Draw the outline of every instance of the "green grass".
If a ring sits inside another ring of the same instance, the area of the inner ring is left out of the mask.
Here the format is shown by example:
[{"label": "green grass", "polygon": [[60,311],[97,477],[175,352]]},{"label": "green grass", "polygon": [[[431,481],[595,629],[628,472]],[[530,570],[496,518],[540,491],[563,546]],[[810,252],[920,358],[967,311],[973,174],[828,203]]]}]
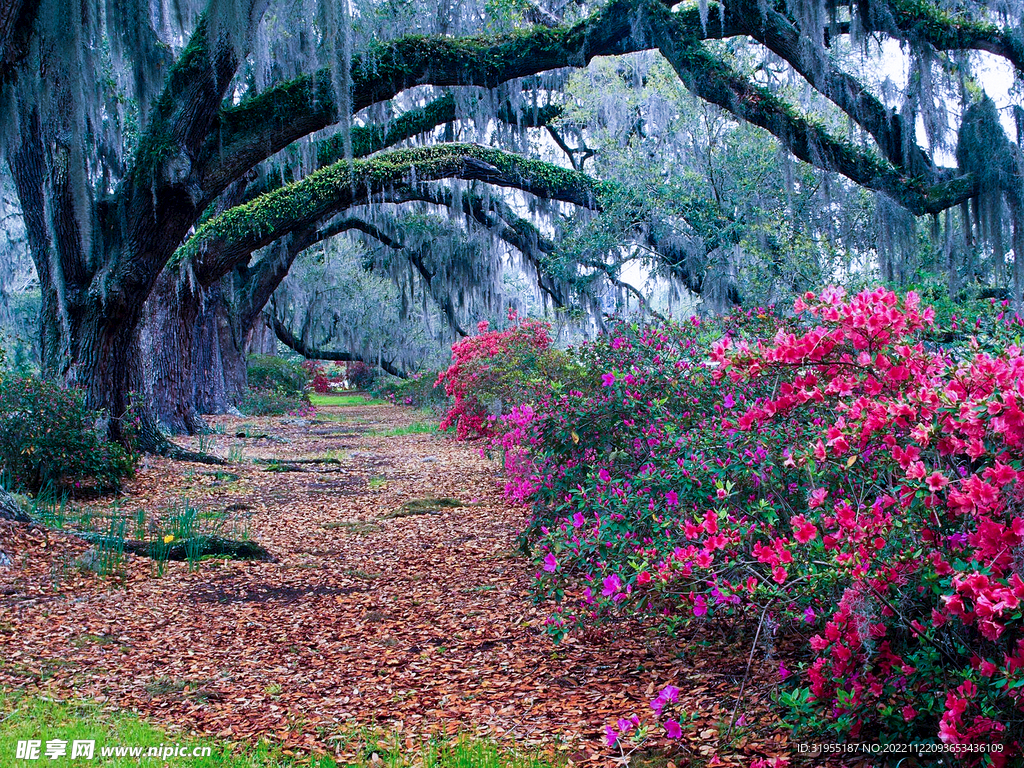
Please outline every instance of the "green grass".
[{"label": "green grass", "polygon": [[426,514],[439,514],[442,509],[468,506],[456,498],[448,497],[428,497],[419,499],[413,499],[406,502],[397,509],[379,516],[381,520],[393,519]]},{"label": "green grass", "polygon": [[368,434],[375,436],[383,436],[387,437],[408,435],[415,434],[432,434],[438,432],[438,424],[429,422],[415,422],[407,426],[398,427],[382,431],[373,431]]},{"label": "green grass", "polygon": [[[122,766],[143,762],[159,765],[175,763],[195,768],[222,766],[233,768],[289,768],[299,764],[266,744],[246,749],[215,739],[169,734],[129,713],[106,711],[92,703],[57,702],[16,692],[0,690],[0,720],[3,724],[0,740],[0,768],[22,768],[39,762],[78,765]],[[101,755],[104,747],[143,747],[142,755],[151,747],[173,746],[187,748],[188,756],[167,758],[167,762],[152,758]],[[17,743],[24,740],[41,740],[39,761],[16,759]],[[95,751],[93,760],[70,759],[72,742],[95,740]],[[67,742],[68,754],[53,761],[46,759],[46,742],[58,739]],[[334,767],[333,759],[314,760],[310,765],[320,768]],[[191,749],[209,747],[210,755],[193,757]]]},{"label": "green grass", "polygon": [[310,393],[309,396],[310,401],[313,406],[352,406],[375,405],[386,404],[386,401],[373,398],[369,396],[360,394],[326,394]]},{"label": "green grass", "polygon": [[[114,766],[135,765],[176,765],[200,768],[215,766],[230,768],[333,768],[338,765],[331,757],[286,756],[276,747],[264,743],[254,746],[235,744],[210,737],[200,737],[167,732],[130,713],[105,710],[93,703],[57,702],[35,695],[0,688],[0,768],[24,768],[28,765],[56,762],[61,764]],[[412,754],[389,745],[397,741],[362,729],[354,730],[331,738],[344,752],[362,755],[357,763],[347,759],[343,764],[360,768],[419,768],[551,768],[552,764],[533,757],[513,754],[487,742],[466,738],[422,743]],[[152,757],[102,756],[103,747],[142,747],[143,756],[148,749],[163,746],[185,748],[189,752],[161,760]],[[41,740],[39,760],[22,760],[15,758],[18,741]],[[70,759],[71,742],[95,740],[95,751],[93,760]],[[46,759],[46,742],[59,739],[67,742],[68,754],[53,761]],[[209,748],[210,755],[192,756],[192,748]],[[266,688],[268,693],[281,687],[273,684]]]}]

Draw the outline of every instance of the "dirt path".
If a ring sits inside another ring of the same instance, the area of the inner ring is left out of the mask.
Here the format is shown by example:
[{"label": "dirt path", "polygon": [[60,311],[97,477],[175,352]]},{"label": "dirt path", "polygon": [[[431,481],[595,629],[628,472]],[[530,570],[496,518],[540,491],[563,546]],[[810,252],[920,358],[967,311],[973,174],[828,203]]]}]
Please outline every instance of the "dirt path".
[{"label": "dirt path", "polygon": [[[747,724],[735,730],[729,747],[722,737],[745,666],[745,655],[713,655],[711,644],[666,645],[628,632],[592,632],[555,647],[542,631],[545,610],[528,599],[533,567],[513,549],[523,512],[504,506],[495,485],[494,463],[480,456],[478,448],[430,434],[402,434],[420,415],[390,406],[322,407],[311,420],[218,418],[214,452],[243,461],[219,469],[149,458],[120,507],[131,519],[144,506],[149,527],[160,511],[184,496],[229,532],[244,530],[278,557],[278,563],[203,562],[192,572],[185,563],[172,563],[155,579],[152,561],[128,556],[119,585],[70,565],[86,545],[65,536],[8,524],[0,532],[16,563],[0,570],[0,685],[46,689],[52,695],[93,699],[140,711],[156,720],[236,739],[269,738],[295,748],[347,752],[343,737],[357,723],[410,739],[428,732],[470,732],[544,748],[583,763],[608,764],[618,752],[603,745],[603,727],[618,717],[645,709],[654,685],[672,682],[684,690],[684,708],[699,716],[678,744],[680,766],[692,758],[746,766],[753,756],[783,752],[785,737],[763,713],[776,676],[771,664],[757,664],[746,695]],[[408,500],[427,497],[454,497],[466,505],[403,517],[390,516]],[[326,462],[295,464],[286,472],[288,461],[314,459]],[[109,502],[89,504],[93,510],[109,510]],[[285,466],[252,462],[275,459]]]}]

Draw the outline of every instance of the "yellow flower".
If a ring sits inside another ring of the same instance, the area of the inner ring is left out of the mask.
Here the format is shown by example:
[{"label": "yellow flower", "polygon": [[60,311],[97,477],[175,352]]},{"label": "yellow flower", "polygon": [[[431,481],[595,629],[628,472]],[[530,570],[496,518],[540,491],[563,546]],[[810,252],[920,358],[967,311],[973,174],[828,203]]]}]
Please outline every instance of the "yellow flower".
[{"label": "yellow flower", "polygon": [[167,544],[171,543],[174,539],[174,535],[165,535],[163,538],[163,544]]}]

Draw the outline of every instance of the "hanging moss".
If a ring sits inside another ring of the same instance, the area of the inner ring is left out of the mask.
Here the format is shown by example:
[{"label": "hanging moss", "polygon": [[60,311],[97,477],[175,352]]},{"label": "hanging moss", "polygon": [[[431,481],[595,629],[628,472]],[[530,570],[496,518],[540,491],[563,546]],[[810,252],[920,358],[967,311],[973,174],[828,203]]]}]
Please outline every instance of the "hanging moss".
[{"label": "hanging moss", "polygon": [[855,146],[852,142],[835,137],[819,122],[810,120],[793,106],[735,71],[722,59],[711,54],[700,40],[701,34],[694,24],[660,5],[651,5],[649,21],[651,32],[659,48],[675,69],[686,86],[699,97],[727,109],[738,117],[768,130],[782,141],[788,150],[805,162],[841,173],[861,185],[888,195],[905,207],[917,213],[939,211],[952,204],[948,186],[930,190],[920,179],[906,177],[891,163],[871,151]]},{"label": "hanging moss", "polygon": [[998,285],[1004,283],[1003,269],[1005,256],[1004,228],[1008,222],[1018,225],[1024,218],[1024,195],[1021,190],[1020,171],[1014,150],[1000,123],[998,111],[993,101],[987,95],[965,110],[959,133],[956,153],[959,169],[976,181],[975,207],[981,238],[992,249],[995,262],[995,277]]}]

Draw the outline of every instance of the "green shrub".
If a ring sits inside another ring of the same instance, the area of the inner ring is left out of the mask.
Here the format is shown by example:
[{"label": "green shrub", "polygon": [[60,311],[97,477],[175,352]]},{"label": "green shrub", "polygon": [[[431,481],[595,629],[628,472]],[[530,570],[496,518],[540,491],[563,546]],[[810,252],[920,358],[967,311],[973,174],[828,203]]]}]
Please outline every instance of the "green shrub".
[{"label": "green shrub", "polygon": [[99,491],[118,490],[125,478],[133,477],[137,456],[131,451],[102,439],[95,429],[97,414],[86,408],[82,391],[65,389],[55,384],[32,378],[11,377],[0,380],[0,461],[7,481],[14,490],[36,492],[48,486],[58,489],[90,488]]},{"label": "green shrub", "polygon": [[434,370],[415,374],[406,380],[388,376],[379,376],[370,389],[374,397],[396,404],[420,408],[429,408],[439,412],[448,408],[449,400],[442,387],[434,387],[440,373]]},{"label": "green shrub", "polygon": [[250,355],[248,359],[248,384],[251,389],[258,390],[278,390],[288,395],[301,395],[309,383],[311,374],[299,363],[290,361],[273,355]]},{"label": "green shrub", "polygon": [[240,405],[240,409],[245,415],[254,416],[260,416],[281,415],[300,411],[308,407],[310,403],[308,396],[301,393],[286,392],[280,388],[266,389],[251,388],[245,394]]}]

